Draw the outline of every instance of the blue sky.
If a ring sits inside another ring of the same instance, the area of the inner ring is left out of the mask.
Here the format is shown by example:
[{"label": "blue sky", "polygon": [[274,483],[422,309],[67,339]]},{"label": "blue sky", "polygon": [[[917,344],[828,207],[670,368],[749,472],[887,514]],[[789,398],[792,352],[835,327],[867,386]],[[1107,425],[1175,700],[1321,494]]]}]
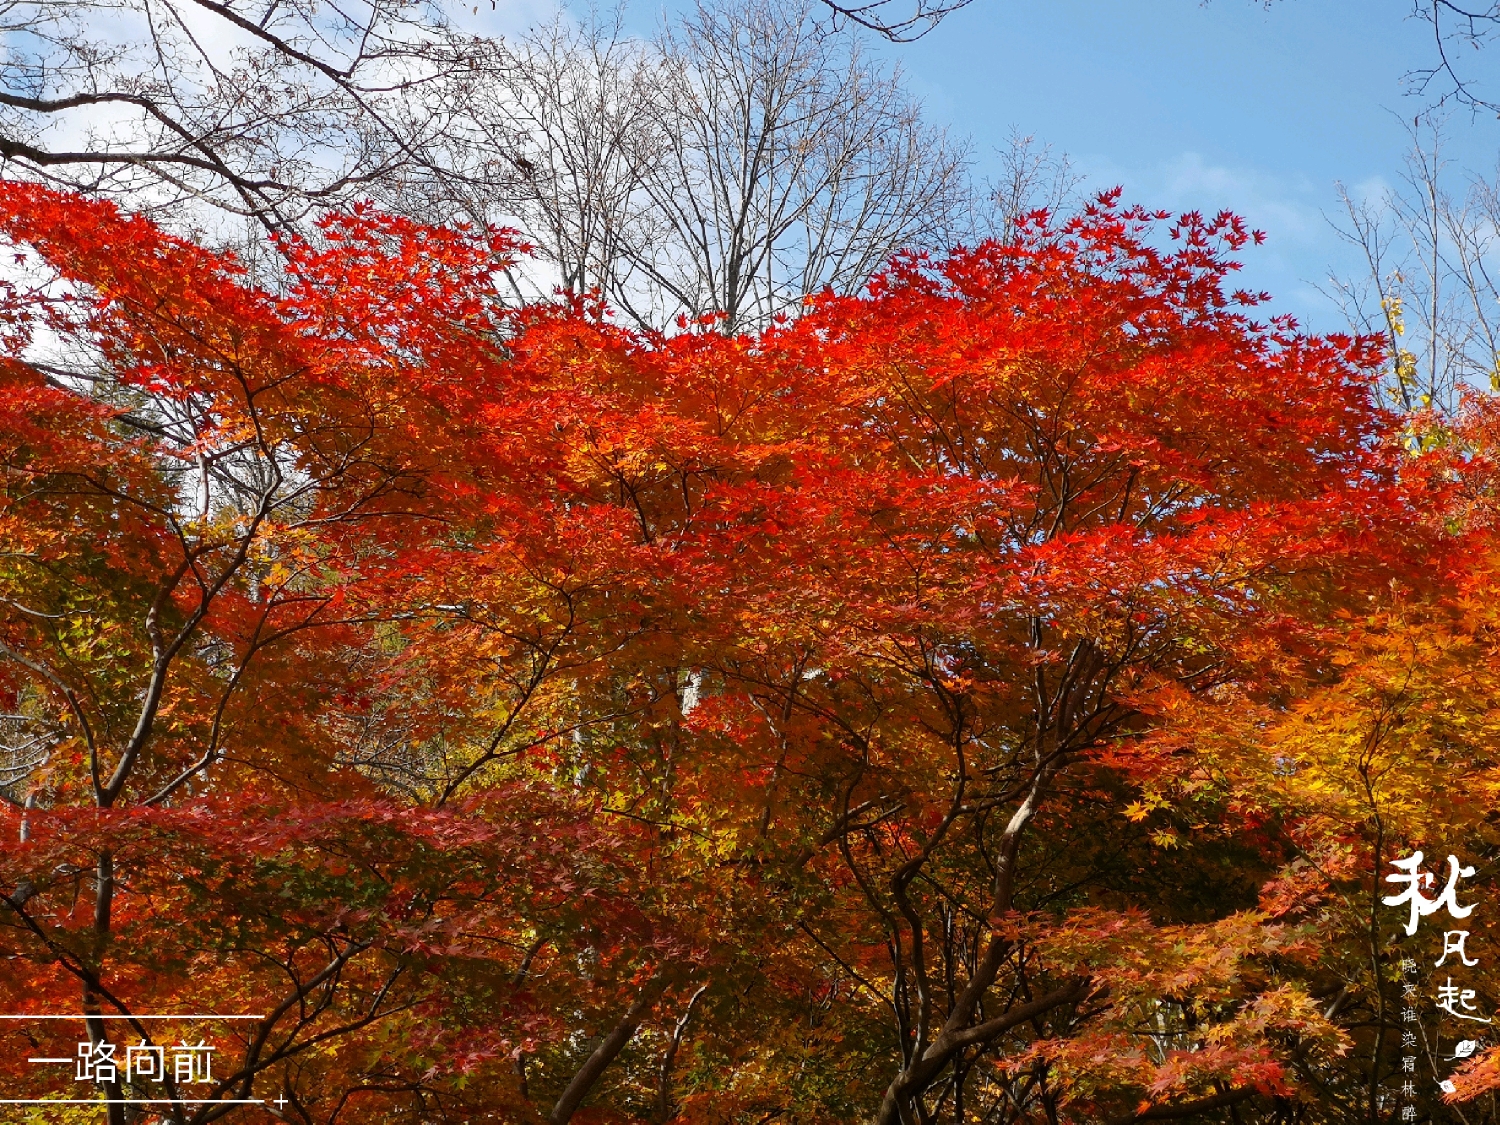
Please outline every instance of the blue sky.
[{"label": "blue sky", "polygon": [[[1409,141],[1404,128],[1426,103],[1407,93],[1402,76],[1431,58],[1430,29],[1410,16],[1412,0],[1277,0],[1268,7],[1254,0],[976,0],[918,42],[881,51],[902,64],[931,117],[973,137],[981,169],[1013,125],[1067,151],[1095,186],[1123,185],[1127,199],[1172,209],[1236,210],[1268,235],[1266,246],[1246,251],[1245,282],[1273,293],[1277,310],[1293,312],[1310,329],[1342,328],[1337,312],[1313,289],[1332,269],[1353,270],[1355,264],[1324,218],[1338,212],[1335,181],[1366,192],[1397,181]],[[1460,190],[1466,169],[1493,175],[1500,142],[1500,123],[1459,111],[1448,120],[1451,184]],[[1500,80],[1499,42],[1482,54],[1465,48],[1475,75]]]}]

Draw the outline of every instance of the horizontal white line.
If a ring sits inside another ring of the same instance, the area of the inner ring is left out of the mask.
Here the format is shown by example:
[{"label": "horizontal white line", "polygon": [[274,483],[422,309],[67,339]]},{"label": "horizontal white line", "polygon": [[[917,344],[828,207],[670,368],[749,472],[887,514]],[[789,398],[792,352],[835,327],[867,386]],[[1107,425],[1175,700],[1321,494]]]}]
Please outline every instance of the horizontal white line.
[{"label": "horizontal white line", "polygon": [[33,1057],[27,1059],[28,1063],[69,1063],[75,1061],[73,1058],[66,1057],[60,1058],[47,1058]]},{"label": "horizontal white line", "polygon": [[237,1104],[266,1104],[264,1099],[206,1099],[202,1100],[184,1099],[74,1099],[44,1098],[42,1099],[0,1099],[0,1104],[30,1104],[34,1105],[57,1104],[71,1104],[92,1105],[103,1104],[138,1105],[161,1104],[192,1105]]},{"label": "horizontal white line", "polygon": [[117,1013],[99,1013],[98,1016],[0,1016],[0,1020],[265,1020],[265,1016],[221,1016],[215,1013],[200,1013],[195,1016],[184,1014],[177,1016],[123,1016]]}]

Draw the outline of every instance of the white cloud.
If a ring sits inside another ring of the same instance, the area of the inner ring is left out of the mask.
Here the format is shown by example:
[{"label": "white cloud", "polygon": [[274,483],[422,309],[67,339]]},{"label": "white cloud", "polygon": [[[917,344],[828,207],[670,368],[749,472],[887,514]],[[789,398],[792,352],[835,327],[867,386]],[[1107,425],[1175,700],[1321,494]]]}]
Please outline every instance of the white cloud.
[{"label": "white cloud", "polygon": [[1227,209],[1243,217],[1252,228],[1266,231],[1273,245],[1325,241],[1328,227],[1323,216],[1323,192],[1304,177],[1291,180],[1256,169],[1209,163],[1198,152],[1186,151],[1153,167],[1138,170],[1124,179],[1127,197],[1178,211],[1197,210],[1211,215]]}]

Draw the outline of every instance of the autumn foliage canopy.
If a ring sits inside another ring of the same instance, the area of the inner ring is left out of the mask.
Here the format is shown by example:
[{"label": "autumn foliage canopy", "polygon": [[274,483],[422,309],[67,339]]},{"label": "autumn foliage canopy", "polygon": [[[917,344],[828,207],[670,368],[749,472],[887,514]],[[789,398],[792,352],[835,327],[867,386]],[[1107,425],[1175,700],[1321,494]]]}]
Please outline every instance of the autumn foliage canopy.
[{"label": "autumn foliage canopy", "polygon": [[[1170,219],[1103,199],[1072,219],[1033,215],[1015,243],[895,261],[861,297],[813,299],[802,316],[755,336],[728,336],[707,322],[658,337],[624,330],[587,302],[506,307],[495,280],[525,250],[503,233],[434,230],[365,210],[328,218],[315,241],[283,240],[284,276],[259,288],[238,264],[103,204],[4,182],[0,224],[13,257],[0,302],[0,714],[0,1010],[27,1018],[0,1024],[0,1094],[157,1103],[29,1108],[37,1121],[511,1122],[1374,1122],[1400,1101],[1401,959],[1428,947],[1378,902],[1377,872],[1414,846],[1484,861],[1495,848],[1496,526],[1500,409],[1478,397],[1457,418],[1399,417],[1381,407],[1374,342],[1309,336],[1225,290],[1246,231],[1234,217]],[[156,1044],[212,1042],[212,1081],[131,1077],[94,1085],[27,1058],[72,1056],[80,1039]],[[1456,1035],[1426,1028],[1422,1119],[1483,1121],[1500,1066],[1481,1050],[1445,1098],[1431,1075]],[[1476,928],[1469,982],[1484,1003],[1500,954]],[[140,1019],[163,1013],[255,1017],[217,1022]]]}]

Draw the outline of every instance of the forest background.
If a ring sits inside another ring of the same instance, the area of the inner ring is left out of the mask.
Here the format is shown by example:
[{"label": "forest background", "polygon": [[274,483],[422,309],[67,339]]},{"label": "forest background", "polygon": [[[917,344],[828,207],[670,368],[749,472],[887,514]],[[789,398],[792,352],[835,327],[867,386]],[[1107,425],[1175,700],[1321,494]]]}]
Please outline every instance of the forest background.
[{"label": "forest background", "polygon": [[[1314,337],[1234,278],[1261,237],[1235,216],[1153,212],[1087,189],[1070,160],[1017,131],[983,181],[968,142],[933,124],[891,59],[899,42],[963,11],[742,0],[672,12],[644,39],[616,12],[555,15],[505,39],[480,37],[433,5],[18,0],[7,7],[0,126],[7,261],[0,405],[4,852],[0,871],[4,1073],[17,1121],[571,1121],[1495,1121],[1500,1052],[1477,1029],[1496,1003],[1484,917],[1495,908],[1494,501],[1500,204],[1495,182],[1445,166],[1441,136],[1495,110],[1476,71],[1497,13],[1419,4],[1433,50],[1416,61],[1409,178],[1388,194],[1346,193],[1334,221],[1362,269],[1326,283],[1350,330]],[[1468,952],[1440,973],[1446,922],[1382,904],[1390,861],[1424,847],[1441,886],[1450,852],[1472,867],[1449,915],[1474,907]],[[82,1087],[27,1059],[71,1056],[79,1036],[149,1049],[211,1036],[214,1076],[120,1070]],[[247,1016],[241,1024],[152,1020],[169,1011]]]}]

